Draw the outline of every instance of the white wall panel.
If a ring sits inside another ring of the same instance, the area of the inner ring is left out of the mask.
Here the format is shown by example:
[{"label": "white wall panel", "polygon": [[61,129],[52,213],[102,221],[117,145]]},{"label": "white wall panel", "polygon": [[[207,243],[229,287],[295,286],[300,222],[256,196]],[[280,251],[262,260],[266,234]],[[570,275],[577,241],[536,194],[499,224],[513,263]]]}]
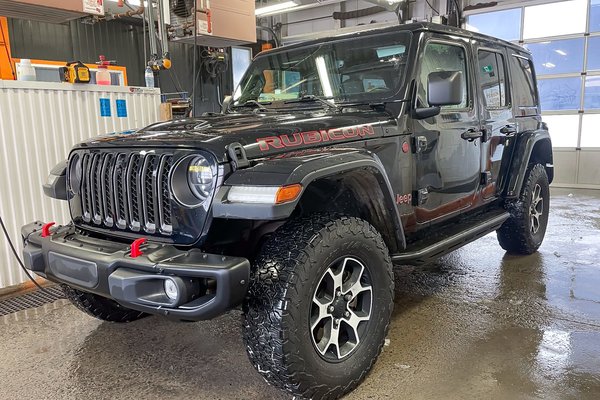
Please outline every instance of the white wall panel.
[{"label": "white wall panel", "polygon": [[[160,89],[61,84],[57,83],[0,81],[0,215],[4,220],[10,235],[20,252],[22,246],[20,232],[20,226],[35,220],[52,221],[63,224],[69,222],[70,218],[66,203],[43,196],[42,186],[51,168],[67,156],[72,146],[86,139],[101,134],[139,128],[159,120]],[[27,277],[19,268],[4,237],[0,233],[0,288],[22,283]],[[110,99],[111,117],[100,117],[100,98]],[[116,99],[125,100],[127,105],[127,117],[117,117]]]}]

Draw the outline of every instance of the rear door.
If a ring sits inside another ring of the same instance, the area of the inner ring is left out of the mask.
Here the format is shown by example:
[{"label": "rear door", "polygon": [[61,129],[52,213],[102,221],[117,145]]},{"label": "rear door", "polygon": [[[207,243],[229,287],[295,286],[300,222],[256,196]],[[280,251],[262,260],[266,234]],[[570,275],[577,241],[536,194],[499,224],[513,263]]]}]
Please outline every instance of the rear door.
[{"label": "rear door", "polygon": [[442,107],[439,116],[423,119],[413,119],[413,131],[415,147],[415,177],[413,201],[417,223],[422,227],[459,213],[473,204],[475,193],[479,186],[481,163],[481,139],[467,140],[465,134],[480,132],[480,127],[474,92],[474,76],[471,45],[468,39],[450,38],[440,34],[424,34],[419,53],[416,81],[416,98],[413,102],[417,108],[429,107],[427,93],[428,79],[429,73],[444,71],[461,71],[463,78],[463,99],[462,104]]},{"label": "rear door", "polygon": [[512,109],[508,76],[507,53],[503,46],[485,42],[477,42],[474,47],[476,64],[476,76],[479,106],[481,113],[481,124],[484,135],[482,145],[481,175],[482,179],[482,198],[487,199],[495,197],[498,189],[498,182],[502,161],[508,141],[516,135],[517,128]]}]

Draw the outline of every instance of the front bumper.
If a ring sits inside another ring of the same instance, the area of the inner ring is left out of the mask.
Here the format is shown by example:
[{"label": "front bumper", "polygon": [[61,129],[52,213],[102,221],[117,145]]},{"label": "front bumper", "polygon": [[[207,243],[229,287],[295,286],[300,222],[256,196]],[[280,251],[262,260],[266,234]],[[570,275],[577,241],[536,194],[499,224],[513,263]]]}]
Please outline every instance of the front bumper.
[{"label": "front bumper", "polygon": [[[136,258],[130,257],[130,247],[126,244],[94,238],[81,234],[72,225],[53,229],[50,236],[42,237],[41,223],[35,222],[22,227],[21,231],[25,245],[23,252],[26,268],[51,281],[66,284],[78,289],[112,299],[128,308],[181,320],[197,321],[213,318],[241,303],[247,290],[251,265],[247,259],[205,253],[198,249],[180,250],[171,245],[148,244],[143,247],[143,255]],[[164,289],[166,279],[171,279],[178,289],[176,299],[168,298]]]}]

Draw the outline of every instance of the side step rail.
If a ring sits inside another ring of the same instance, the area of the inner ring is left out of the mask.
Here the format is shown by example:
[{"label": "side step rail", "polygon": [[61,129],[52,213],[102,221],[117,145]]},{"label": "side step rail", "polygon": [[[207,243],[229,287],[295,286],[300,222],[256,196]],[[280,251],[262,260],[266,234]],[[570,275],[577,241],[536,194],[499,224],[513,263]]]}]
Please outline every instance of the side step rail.
[{"label": "side step rail", "polygon": [[461,247],[498,229],[511,215],[507,212],[503,212],[493,216],[488,219],[478,222],[472,226],[425,247],[420,248],[413,250],[410,249],[406,252],[391,256],[393,264],[420,265],[451,252]]}]

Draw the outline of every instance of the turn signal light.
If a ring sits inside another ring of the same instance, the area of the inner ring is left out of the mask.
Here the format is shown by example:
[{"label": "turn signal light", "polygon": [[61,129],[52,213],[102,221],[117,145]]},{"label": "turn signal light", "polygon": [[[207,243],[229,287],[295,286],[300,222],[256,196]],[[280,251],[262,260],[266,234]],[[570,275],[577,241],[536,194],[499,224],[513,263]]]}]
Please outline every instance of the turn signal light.
[{"label": "turn signal light", "polygon": [[292,184],[294,185],[284,186],[279,188],[276,195],[275,203],[278,204],[284,203],[295,200],[300,194],[302,190],[302,186],[299,184]]}]

